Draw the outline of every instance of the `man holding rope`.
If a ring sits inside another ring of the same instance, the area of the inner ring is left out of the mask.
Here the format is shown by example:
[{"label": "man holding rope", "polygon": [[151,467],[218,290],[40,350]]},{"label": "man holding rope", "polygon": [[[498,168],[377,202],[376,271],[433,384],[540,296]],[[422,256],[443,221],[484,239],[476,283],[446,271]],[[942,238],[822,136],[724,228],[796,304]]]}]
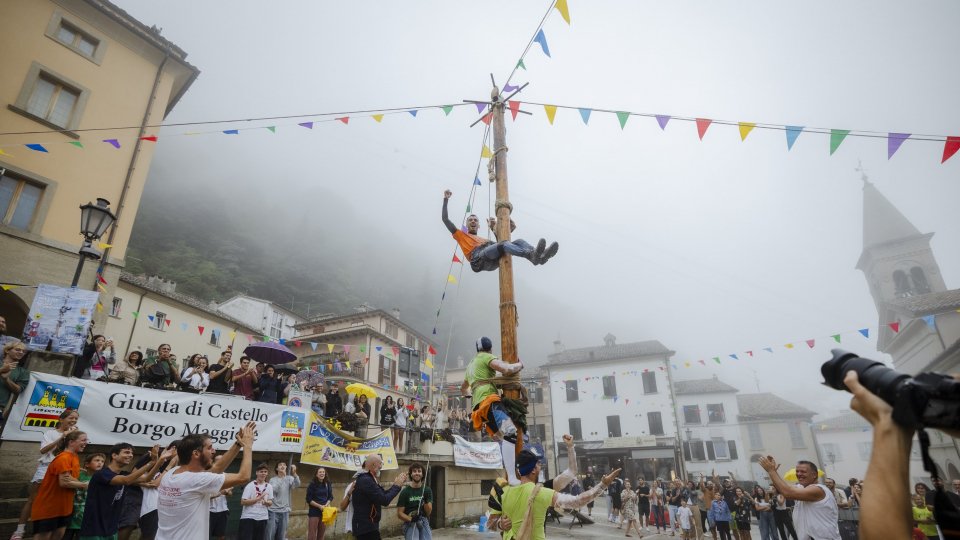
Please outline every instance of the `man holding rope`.
[{"label": "man holding rope", "polygon": [[474,430],[478,430],[483,426],[495,440],[500,441],[504,465],[511,485],[519,484],[520,480],[512,474],[518,430],[503,404],[499,391],[494,382],[497,372],[501,373],[506,378],[519,379],[515,377],[524,367],[521,362],[511,363],[504,362],[492,354],[492,339],[482,336],[476,343],[477,355],[467,367],[464,380],[461,386],[461,393],[465,396],[472,396],[473,411],[471,417]]}]

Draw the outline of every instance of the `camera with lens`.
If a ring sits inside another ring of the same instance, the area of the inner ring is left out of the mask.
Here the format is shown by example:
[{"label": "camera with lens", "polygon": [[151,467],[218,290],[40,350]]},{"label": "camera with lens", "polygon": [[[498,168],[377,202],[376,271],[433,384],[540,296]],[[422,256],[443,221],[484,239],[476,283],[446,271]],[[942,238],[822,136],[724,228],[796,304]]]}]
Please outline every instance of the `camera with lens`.
[{"label": "camera with lens", "polygon": [[820,367],[826,385],[838,390],[848,390],[842,380],[849,371],[856,371],[860,384],[892,406],[894,421],[905,428],[918,429],[924,427],[955,429],[960,425],[960,382],[949,375],[929,372],[912,377],[887,367],[879,361],[871,360],[840,349],[832,349],[833,357]]}]

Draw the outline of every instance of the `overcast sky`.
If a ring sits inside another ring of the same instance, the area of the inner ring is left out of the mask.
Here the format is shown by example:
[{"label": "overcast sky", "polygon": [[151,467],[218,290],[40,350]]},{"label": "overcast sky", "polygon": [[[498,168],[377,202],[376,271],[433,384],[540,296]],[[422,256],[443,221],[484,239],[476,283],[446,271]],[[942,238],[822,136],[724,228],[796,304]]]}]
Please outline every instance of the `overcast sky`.
[{"label": "overcast sky", "polygon": [[[841,333],[845,348],[881,359],[874,342],[856,334],[861,327],[876,332],[877,313],[862,274],[854,268],[862,248],[862,182],[856,168],[860,159],[872,182],[923,232],[936,232],[932,243],[948,287],[960,287],[960,156],[941,166],[942,143],[908,140],[890,161],[885,138],[850,138],[830,157],[828,135],[804,133],[788,153],[783,131],[755,129],[743,143],[735,126],[711,125],[701,143],[693,122],[671,121],[663,132],[652,118],[632,116],[622,131],[614,115],[595,111],[585,127],[577,110],[559,110],[551,127],[541,106],[522,105],[534,115],[507,124],[511,199],[519,238],[558,240],[561,252],[543,268],[516,263],[521,357],[539,364],[559,337],[567,348],[601,345],[607,331],[623,342],[657,339],[677,353],[679,379],[717,376],[744,391],[769,390],[825,414],[846,408],[848,396],[819,386],[819,365],[828,358],[832,334]],[[738,2],[631,2],[570,0],[571,26],[554,9],[543,26],[552,58],[533,45],[513,83],[530,82],[520,101],[733,121],[935,135],[960,135],[960,106],[954,97],[960,81],[954,58],[960,3],[946,0],[917,3],[865,1],[800,3]],[[185,122],[448,104],[489,96],[491,72],[502,85],[541,19],[549,2],[317,2],[189,1],[115,0],[120,6],[186,50],[202,74],[166,121]],[[406,237],[411,265],[426,269],[442,290],[453,243],[438,217],[443,188],[453,189],[455,214],[465,206],[480,153],[483,124],[468,128],[478,115],[472,106],[456,108],[447,118],[439,109],[389,115],[381,122],[354,114],[349,123],[323,122],[310,131],[294,125],[309,118],[215,126],[209,130],[278,125],[276,135],[264,130],[225,135],[175,136],[198,128],[165,128],[149,182],[173,175],[244,191],[249,198],[290,198],[319,185],[392,234]],[[459,286],[489,290],[490,303],[462,308],[497,311],[496,275],[466,271]],[[535,290],[565,308],[563,317],[524,304],[524,290]],[[473,209],[486,219],[488,188],[485,180]],[[350,234],[349,224],[329,223],[333,233]],[[317,219],[323,219],[323,200],[317,200]],[[498,335],[495,328],[464,331]],[[817,339],[811,351],[803,341]]]}]

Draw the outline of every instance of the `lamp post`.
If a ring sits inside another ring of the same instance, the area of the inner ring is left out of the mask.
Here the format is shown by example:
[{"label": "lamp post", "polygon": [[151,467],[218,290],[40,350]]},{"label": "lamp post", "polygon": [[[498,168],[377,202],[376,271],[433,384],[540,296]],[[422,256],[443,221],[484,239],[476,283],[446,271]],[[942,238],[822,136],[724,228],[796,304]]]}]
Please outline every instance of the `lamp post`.
[{"label": "lamp post", "polygon": [[81,235],[85,238],[79,253],[79,261],[70,287],[77,287],[86,258],[97,260],[103,255],[93,247],[93,242],[100,239],[110,226],[116,221],[116,217],[109,209],[109,201],[99,197],[96,203],[90,203],[80,206],[81,212]]}]

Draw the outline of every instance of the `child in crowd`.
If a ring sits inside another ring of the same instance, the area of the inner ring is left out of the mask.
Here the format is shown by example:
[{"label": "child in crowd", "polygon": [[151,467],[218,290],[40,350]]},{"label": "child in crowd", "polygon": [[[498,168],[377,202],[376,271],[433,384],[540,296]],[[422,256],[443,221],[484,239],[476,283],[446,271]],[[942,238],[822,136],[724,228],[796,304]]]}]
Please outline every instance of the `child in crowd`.
[{"label": "child in crowd", "polygon": [[[64,535],[63,540],[71,540],[79,538],[79,533],[83,518],[86,502],[87,490],[77,490],[74,497],[73,512],[71,520]],[[82,482],[89,482],[93,475],[104,466],[106,458],[105,454],[101,453],[96,453],[87,456],[84,461],[84,467],[80,472],[78,480]]]},{"label": "child in crowd", "polygon": [[676,517],[682,531],[682,538],[686,540],[691,540],[694,538],[693,531],[693,516],[692,511],[688,506],[688,501],[685,499],[681,500],[681,504],[676,513]]}]

